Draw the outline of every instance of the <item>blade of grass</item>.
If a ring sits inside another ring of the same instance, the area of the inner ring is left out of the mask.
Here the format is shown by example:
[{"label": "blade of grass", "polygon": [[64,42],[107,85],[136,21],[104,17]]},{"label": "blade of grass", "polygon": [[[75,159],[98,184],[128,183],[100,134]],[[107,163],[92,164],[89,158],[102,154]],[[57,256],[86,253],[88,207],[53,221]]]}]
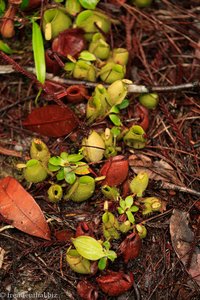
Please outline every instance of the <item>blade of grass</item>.
[{"label": "blade of grass", "polygon": [[45,57],[43,40],[42,33],[39,25],[34,21],[33,20],[32,27],[32,43],[34,58],[36,73],[37,79],[43,84],[45,81],[46,70]]}]

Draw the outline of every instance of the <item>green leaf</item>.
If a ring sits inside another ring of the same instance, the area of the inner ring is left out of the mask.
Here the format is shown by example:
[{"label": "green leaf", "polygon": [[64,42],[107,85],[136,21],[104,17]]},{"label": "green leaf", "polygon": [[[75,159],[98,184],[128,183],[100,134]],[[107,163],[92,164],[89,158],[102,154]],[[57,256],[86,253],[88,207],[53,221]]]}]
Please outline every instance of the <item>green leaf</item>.
[{"label": "green leaf", "polygon": [[66,162],[68,162],[68,158],[69,154],[66,152],[62,152],[60,155],[61,158]]},{"label": "green leaf", "polygon": [[1,39],[0,42],[0,50],[6,53],[7,54],[12,54],[13,52],[11,48],[9,47],[7,43],[4,43]]},{"label": "green leaf", "polygon": [[111,246],[110,242],[109,241],[105,241],[103,244],[103,246],[107,249],[105,250],[109,250]]},{"label": "green leaf", "polygon": [[128,210],[132,212],[136,212],[140,209],[136,206],[133,206]]},{"label": "green leaf", "polygon": [[60,169],[56,176],[57,180],[63,180],[65,178],[64,175],[64,169],[62,169],[64,168]]},{"label": "green leaf", "polygon": [[43,39],[40,27],[37,23],[33,21],[32,28],[32,43],[34,58],[36,73],[37,79],[43,84],[45,81],[46,72],[45,55],[44,48]]},{"label": "green leaf", "polygon": [[57,166],[62,166],[63,162],[63,159],[61,157],[57,156],[58,157],[52,157],[49,159],[49,163],[52,165]]},{"label": "green leaf", "polygon": [[98,269],[102,271],[103,270],[106,268],[107,262],[107,257],[103,257],[99,260],[98,265]]},{"label": "green leaf", "polygon": [[124,99],[121,103],[116,106],[121,110],[127,108],[129,105],[129,100],[128,99]]},{"label": "green leaf", "polygon": [[124,209],[123,209],[120,207],[117,208],[119,214],[123,214],[125,212]]},{"label": "green leaf", "polygon": [[76,166],[75,167],[74,169],[73,167],[73,172],[78,175],[85,175],[90,173],[90,169],[88,165],[86,163],[82,162],[77,162]]},{"label": "green leaf", "polygon": [[89,236],[80,236],[76,238],[72,238],[72,242],[74,245],[79,254],[85,258],[93,261],[98,260],[103,257],[105,257],[105,253],[101,244],[95,239]]},{"label": "green leaf", "polygon": [[71,172],[71,168],[67,167],[65,168],[64,169],[64,177],[66,182],[70,184],[73,184],[75,182],[76,178],[76,176],[72,170]]},{"label": "green leaf", "polygon": [[121,130],[117,127],[112,127],[111,132],[116,139],[117,135],[118,137],[121,132]]},{"label": "green leaf", "polygon": [[87,9],[95,9],[96,7],[96,6],[100,0],[79,0],[80,3],[82,7],[86,8]]},{"label": "green leaf", "polygon": [[80,59],[87,61],[95,61],[96,60],[96,56],[90,52],[86,50],[85,50],[81,52],[79,56],[79,60]]},{"label": "green leaf", "polygon": [[117,255],[115,251],[111,250],[109,250],[106,254],[106,255],[108,258],[109,259],[113,262],[117,257]]},{"label": "green leaf", "polygon": [[126,205],[125,201],[121,198],[119,203],[121,208],[124,210],[125,210],[126,206]]},{"label": "green leaf", "polygon": [[54,172],[59,170],[60,168],[60,166],[55,166],[49,163],[48,162],[48,167],[49,171],[50,171]]},{"label": "green leaf", "polygon": [[84,158],[84,156],[80,154],[71,154],[69,155],[68,156],[68,160],[70,163],[74,163],[79,161]]},{"label": "green leaf", "polygon": [[127,214],[128,219],[130,222],[130,223],[134,224],[135,223],[135,219],[133,215],[130,211],[126,211],[126,216]]},{"label": "green leaf", "polygon": [[110,108],[110,113],[113,113],[118,114],[120,112],[117,106],[115,105],[116,106],[112,106],[111,110]]},{"label": "green leaf", "polygon": [[1,0],[0,1],[0,14],[4,12],[5,10],[6,4],[5,6],[5,1]]},{"label": "green leaf", "polygon": [[120,126],[121,124],[121,122],[120,117],[114,114],[110,114],[109,117],[112,122],[115,126]]},{"label": "green leaf", "polygon": [[131,196],[129,196],[125,198],[125,202],[126,208],[130,208],[133,204],[133,197]]},{"label": "green leaf", "polygon": [[22,0],[21,5],[20,3],[20,8],[23,10],[28,6],[29,2],[29,0]]}]

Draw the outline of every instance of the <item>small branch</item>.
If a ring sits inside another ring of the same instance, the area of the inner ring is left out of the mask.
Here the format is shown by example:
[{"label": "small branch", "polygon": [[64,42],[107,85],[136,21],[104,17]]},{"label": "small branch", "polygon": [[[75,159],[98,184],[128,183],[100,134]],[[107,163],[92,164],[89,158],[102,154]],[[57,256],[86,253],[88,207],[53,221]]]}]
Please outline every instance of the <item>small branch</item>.
[{"label": "small branch", "polygon": [[163,182],[162,182],[160,187],[159,185],[159,188],[169,190],[179,191],[180,192],[192,194],[196,196],[200,196],[200,192],[186,187],[178,186],[177,185],[165,182]]},{"label": "small branch", "polygon": [[[158,92],[160,93],[173,92],[185,90],[191,90],[195,88],[200,88],[200,82],[196,81],[198,82],[194,82],[177,85],[167,86],[146,86],[142,85],[130,84],[128,86],[128,92],[131,93],[143,93]],[[75,85],[81,84],[79,85],[84,85],[88,88],[95,88],[99,83],[94,82],[90,82],[83,80],[69,79],[65,79],[58,76],[54,76],[54,75],[50,73],[46,73],[46,79],[65,84],[70,85]],[[8,74],[16,72],[17,71],[13,69],[12,65],[0,65],[0,74]],[[35,69],[31,67],[24,67],[24,69],[31,73],[35,73]],[[102,84],[106,87],[109,86],[106,84]]]}]

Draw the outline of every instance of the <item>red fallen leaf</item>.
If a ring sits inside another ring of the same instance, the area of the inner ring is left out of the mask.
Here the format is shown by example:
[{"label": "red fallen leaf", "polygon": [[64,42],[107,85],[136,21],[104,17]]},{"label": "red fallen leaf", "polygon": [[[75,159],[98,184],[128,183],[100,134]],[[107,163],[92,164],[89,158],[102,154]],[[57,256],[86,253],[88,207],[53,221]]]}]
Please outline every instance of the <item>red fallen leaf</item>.
[{"label": "red fallen leaf", "polygon": [[106,176],[106,177],[102,184],[105,185],[105,184],[111,186],[117,186],[124,182],[127,177],[128,173],[128,161],[123,155],[119,155],[109,159],[103,166],[100,171],[100,175],[102,176]]},{"label": "red fallen leaf", "polygon": [[82,29],[78,28],[71,28],[73,29],[68,29],[60,33],[57,38],[54,39],[52,43],[52,50],[58,54],[67,57],[69,54],[73,57],[77,58],[80,52],[86,48],[86,42],[84,36],[84,32]]},{"label": "red fallen leaf", "polygon": [[83,280],[79,282],[77,286],[77,292],[80,297],[84,300],[96,300],[98,297],[98,292],[93,284],[92,284],[86,280]]},{"label": "red fallen leaf", "polygon": [[73,236],[74,238],[74,234],[71,230],[67,230],[67,229],[65,230],[55,231],[54,236],[55,234],[56,239],[59,241],[65,241],[63,242],[67,241],[70,241]]},{"label": "red fallen leaf", "polygon": [[76,233],[75,235],[76,237],[84,235],[93,237],[94,236],[92,230],[87,223],[88,222],[80,222],[77,227],[76,229]]},{"label": "red fallen leaf", "polygon": [[117,296],[124,293],[132,287],[134,280],[133,275],[131,272],[128,274],[123,273],[125,272],[120,271],[118,272],[108,271],[106,275],[99,276],[96,280],[98,283],[98,284],[102,290],[104,292],[110,296]]},{"label": "red fallen leaf", "polygon": [[141,247],[142,244],[141,239],[138,234],[134,233],[132,233],[126,237],[124,241],[120,244],[119,249],[119,254],[122,254],[124,259],[124,262],[127,263],[128,263],[128,261],[133,259],[137,257],[139,255]]},{"label": "red fallen leaf", "polygon": [[12,177],[8,176],[0,180],[0,212],[3,217],[8,220],[12,221],[12,225],[18,229],[31,235],[39,237],[50,241],[50,231],[48,225],[42,212],[40,208],[31,195],[23,188],[19,182]]},{"label": "red fallen leaf", "polygon": [[58,105],[48,105],[50,106],[46,106],[39,108],[34,109],[28,116],[27,119],[23,122],[23,126],[26,126],[28,129],[38,133],[44,135],[51,137],[58,137],[63,136],[68,134],[74,129],[78,126],[78,119],[71,109],[67,107],[62,107]]}]

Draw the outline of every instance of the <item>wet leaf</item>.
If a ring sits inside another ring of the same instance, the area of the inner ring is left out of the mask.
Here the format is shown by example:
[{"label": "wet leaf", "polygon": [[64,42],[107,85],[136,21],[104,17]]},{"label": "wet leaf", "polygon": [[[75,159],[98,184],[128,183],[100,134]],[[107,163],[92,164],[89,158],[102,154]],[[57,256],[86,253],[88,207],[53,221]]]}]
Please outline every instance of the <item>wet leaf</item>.
[{"label": "wet leaf", "polygon": [[58,137],[63,136],[68,134],[74,129],[78,126],[78,120],[76,116],[70,108],[66,107],[61,107],[58,105],[49,105],[44,107],[36,108],[34,109],[23,122],[23,126],[24,126],[28,129],[38,133],[44,135],[51,137]]},{"label": "wet leaf", "polygon": [[117,296],[122,294],[129,290],[132,286],[134,281],[132,273],[126,274],[123,272],[119,272],[107,271],[107,272],[105,275],[99,276],[96,280],[101,290],[110,296]]},{"label": "wet leaf", "polygon": [[28,234],[42,238],[50,241],[50,231],[43,214],[40,208],[33,198],[21,185],[18,181],[13,178],[8,176],[0,181],[0,212],[3,217],[11,221],[13,226],[22,231]]},{"label": "wet leaf", "polygon": [[76,249],[80,255],[87,259],[92,260],[97,260],[105,256],[105,253],[101,244],[95,239],[89,236],[80,236],[78,237],[72,240],[72,241]]}]

